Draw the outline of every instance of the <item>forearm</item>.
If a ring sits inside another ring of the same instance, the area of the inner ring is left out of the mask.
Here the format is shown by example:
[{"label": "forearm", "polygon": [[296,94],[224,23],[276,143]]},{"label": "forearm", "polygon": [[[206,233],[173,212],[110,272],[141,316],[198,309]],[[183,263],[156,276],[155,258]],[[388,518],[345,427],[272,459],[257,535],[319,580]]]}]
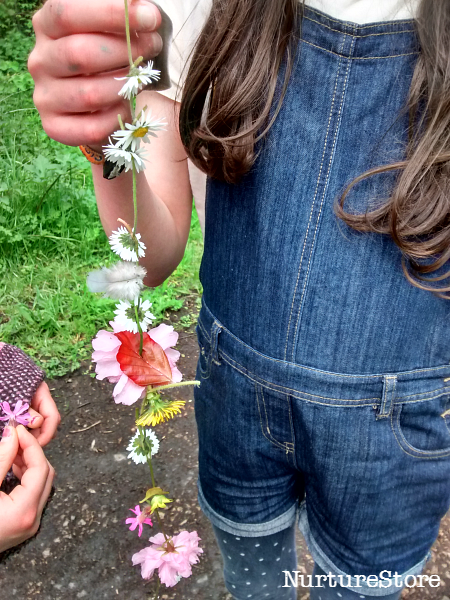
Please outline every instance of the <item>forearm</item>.
[{"label": "forearm", "polygon": [[[138,213],[137,232],[141,234],[141,239],[146,247],[145,257],[139,260],[147,270],[146,286],[154,287],[161,284],[177,267],[183,256],[187,239],[187,232],[185,227],[180,227],[165,202],[152,190],[145,173],[138,173],[137,178],[137,201]],[[116,219],[121,218],[133,227],[134,219],[131,171],[122,175],[111,181],[103,179],[101,167],[93,166],[92,170],[99,213],[104,230],[108,236],[121,225]],[[185,197],[183,210],[190,213],[192,204],[186,201],[186,194],[191,195],[186,189],[172,190],[172,193]]]},{"label": "forearm", "polygon": [[[178,130],[178,106],[174,102],[155,92],[144,92],[138,96],[137,111],[147,105],[155,116],[166,121],[166,130],[160,132],[145,149],[148,155],[145,171],[137,174],[137,195],[138,217],[137,230],[146,246],[146,255],[140,262],[146,267],[148,274],[145,283],[152,287],[159,285],[172,273],[182,259],[189,232],[192,207],[192,195],[186,154],[181,142]],[[134,221],[131,172],[125,173],[110,181],[102,178],[102,167],[92,166],[97,200],[100,216],[104,229],[108,235],[120,225],[116,219],[121,218],[132,226]]]}]

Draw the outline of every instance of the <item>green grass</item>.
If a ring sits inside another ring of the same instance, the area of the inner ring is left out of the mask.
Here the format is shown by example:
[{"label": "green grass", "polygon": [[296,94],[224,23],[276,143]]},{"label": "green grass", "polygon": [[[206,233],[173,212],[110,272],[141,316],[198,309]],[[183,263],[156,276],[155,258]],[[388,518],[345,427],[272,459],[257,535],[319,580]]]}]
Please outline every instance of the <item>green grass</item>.
[{"label": "green grass", "polygon": [[[91,351],[90,341],[99,329],[107,327],[116,303],[87,292],[85,281],[88,271],[114,260],[98,216],[88,163],[77,149],[65,147],[47,138],[32,102],[33,83],[26,69],[26,58],[33,44],[28,15],[35,2],[5,0],[0,6],[0,340],[20,346],[46,369],[49,376],[61,375],[78,367]],[[152,311],[160,322],[170,310],[180,310],[185,297],[192,294],[199,295],[201,288],[198,278],[198,268],[202,251],[202,237],[197,218],[194,214],[190,236],[184,259],[177,270],[162,286],[143,292],[153,303]],[[180,326],[188,326],[191,320],[187,314],[180,322]]]}]

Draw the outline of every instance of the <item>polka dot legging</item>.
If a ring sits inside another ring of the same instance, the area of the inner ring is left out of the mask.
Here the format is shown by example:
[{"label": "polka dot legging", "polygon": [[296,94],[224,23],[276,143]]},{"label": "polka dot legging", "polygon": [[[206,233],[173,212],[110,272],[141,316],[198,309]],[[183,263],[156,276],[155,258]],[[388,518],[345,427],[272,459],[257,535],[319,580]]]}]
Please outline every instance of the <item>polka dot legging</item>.
[{"label": "polka dot legging", "polygon": [[[235,600],[295,600],[297,596],[297,589],[293,586],[285,587],[285,575],[283,571],[293,571],[298,570],[295,546],[295,535],[296,527],[294,526],[274,534],[260,537],[250,537],[238,536],[223,531],[213,526],[214,531],[224,562],[224,577],[226,586]],[[322,587],[314,587],[310,589],[310,600],[357,600],[366,598],[372,600],[369,596],[339,586],[331,587],[322,578]],[[401,589],[393,594],[383,596],[381,600],[399,600],[401,595]],[[326,575],[316,564],[313,575]],[[299,595],[307,589],[298,587]]]}]

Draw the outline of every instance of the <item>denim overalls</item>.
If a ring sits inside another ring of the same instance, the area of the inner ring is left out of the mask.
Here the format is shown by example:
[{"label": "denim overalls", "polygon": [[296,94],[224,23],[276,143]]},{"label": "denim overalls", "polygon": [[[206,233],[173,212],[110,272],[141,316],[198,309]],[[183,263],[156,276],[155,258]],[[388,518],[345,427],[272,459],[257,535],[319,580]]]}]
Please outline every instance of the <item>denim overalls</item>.
[{"label": "denim overalls", "polygon": [[[335,217],[334,205],[349,182],[370,168],[403,159],[406,145],[408,117],[403,110],[419,50],[413,20],[359,26],[339,21],[307,7],[303,20],[300,47],[282,109],[263,143],[255,166],[238,186],[209,180],[207,195],[205,251],[200,271],[205,295],[198,325],[200,356],[197,375],[202,384],[196,392],[196,414],[199,431],[199,502],[216,528],[235,536],[249,538],[274,534],[292,526],[297,515],[316,564],[326,572],[356,576],[420,573],[449,503],[450,489],[450,347],[450,302],[410,285],[402,273],[400,252],[389,236],[357,233]],[[389,198],[396,174],[382,174],[359,183],[350,194],[346,207],[358,213]],[[361,595],[386,596],[394,589],[362,583]]]}]

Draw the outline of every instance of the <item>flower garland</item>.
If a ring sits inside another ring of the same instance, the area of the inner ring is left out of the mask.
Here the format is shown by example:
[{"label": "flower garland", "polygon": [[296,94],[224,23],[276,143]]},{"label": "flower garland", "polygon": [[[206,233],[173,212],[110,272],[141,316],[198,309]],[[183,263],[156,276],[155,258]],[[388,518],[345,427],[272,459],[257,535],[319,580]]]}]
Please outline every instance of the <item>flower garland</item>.
[{"label": "flower garland", "polygon": [[128,455],[136,464],[147,464],[150,471],[151,486],[135,508],[128,509],[135,515],[125,520],[131,531],[137,530],[140,538],[145,525],[153,526],[152,516],[159,525],[160,532],[150,538],[151,545],[132,556],[133,565],[140,565],[143,579],[150,579],[157,570],[159,578],[155,597],[158,596],[160,582],[171,588],[183,577],[189,577],[203,550],[197,545],[200,539],[196,532],[183,531],[176,535],[170,535],[165,532],[159,512],[174,500],[156,484],[151,458],[159,451],[160,443],[154,431],[148,428],[172,418],[181,411],[185,401],[171,401],[160,396],[160,391],[185,385],[200,385],[196,381],[182,382],[182,375],[176,365],[181,353],[174,349],[179,337],[173,327],[163,324],[149,330],[155,316],[150,312],[151,302],[141,299],[146,269],[137,262],[144,256],[146,248],[137,229],[137,174],[145,169],[146,153],[141,143],[149,143],[156,133],[164,129],[165,121],[154,118],[146,107],[136,114],[136,96],[143,87],[159,78],[159,71],[154,70],[152,62],[142,66],[143,57],[133,60],[131,48],[128,8],[128,0],[124,0],[127,42],[130,69],[128,75],[118,79],[126,81],[118,94],[130,102],[132,122],[124,124],[119,114],[119,130],[113,133],[104,149],[104,156],[118,167],[132,172],[134,217],[133,227],[119,218],[121,225],[109,238],[111,250],[122,259],[111,267],[88,273],[87,286],[93,292],[118,300],[114,320],[110,322],[112,331],[100,330],[92,342],[94,350],[91,358],[96,364],[97,379],[106,379],[115,384],[113,396],[116,403],[132,405],[140,401],[140,408],[136,409],[136,434],[131,438],[127,447]]}]

